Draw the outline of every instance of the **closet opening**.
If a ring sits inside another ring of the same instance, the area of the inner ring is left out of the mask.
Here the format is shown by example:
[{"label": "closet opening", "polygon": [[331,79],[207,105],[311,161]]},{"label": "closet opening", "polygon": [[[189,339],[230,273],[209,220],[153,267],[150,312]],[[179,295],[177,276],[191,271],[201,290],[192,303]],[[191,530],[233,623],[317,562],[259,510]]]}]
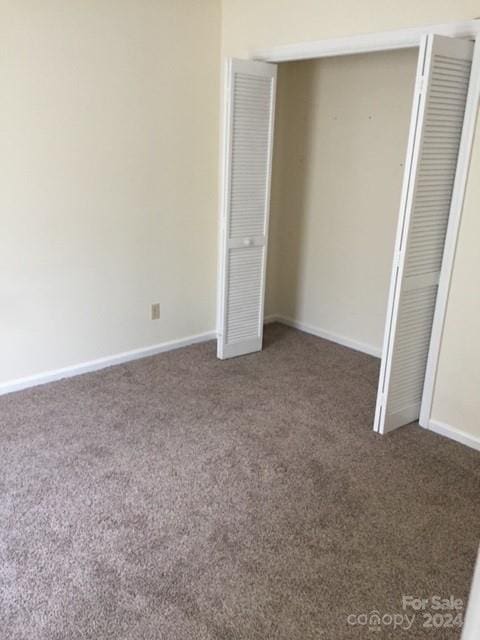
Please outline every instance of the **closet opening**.
[{"label": "closet opening", "polygon": [[[366,378],[378,380],[388,300],[388,296],[418,54],[418,48],[380,52],[278,64],[265,302],[265,322],[278,322],[376,357],[378,361],[378,373],[370,362],[351,356],[350,364],[339,354],[338,366],[349,366],[348,376],[357,375],[361,385]],[[326,345],[326,353],[339,353]],[[376,405],[372,398],[372,420]],[[364,364],[357,369],[357,361]]]},{"label": "closet opening", "polygon": [[431,342],[445,309],[436,312],[439,285],[448,288],[449,270],[442,275],[443,252],[456,232],[450,209],[458,220],[461,185],[456,167],[465,165],[471,140],[464,132],[465,114],[479,98],[469,90],[474,47],[470,40],[429,34],[423,36],[418,47],[346,56],[295,62],[278,65],[255,61],[230,60],[225,89],[224,151],[218,309],[218,356],[223,359],[261,351],[264,319],[278,320],[381,358],[374,428],[380,434],[419,419],[426,378],[434,376]]},{"label": "closet opening", "polygon": [[265,321],[276,320],[380,358],[384,331],[388,295],[418,53],[418,49],[408,49],[278,64],[266,286]]}]

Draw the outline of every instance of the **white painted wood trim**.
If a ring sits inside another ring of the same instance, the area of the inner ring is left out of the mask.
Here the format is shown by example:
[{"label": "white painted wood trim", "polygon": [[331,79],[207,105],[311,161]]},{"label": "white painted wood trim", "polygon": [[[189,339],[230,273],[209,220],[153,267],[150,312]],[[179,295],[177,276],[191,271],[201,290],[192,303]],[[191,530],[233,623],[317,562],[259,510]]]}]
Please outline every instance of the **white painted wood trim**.
[{"label": "white painted wood trim", "polygon": [[311,42],[304,42],[270,48],[254,50],[250,57],[258,61],[273,62],[281,62],[364,53],[418,47],[423,35],[431,33],[453,37],[465,38],[469,37],[473,38],[480,33],[480,20],[469,20],[466,21],[428,25],[396,30],[374,33],[354,35]]},{"label": "white painted wood trim", "polygon": [[461,640],[478,640],[480,633],[480,551],[479,551],[474,571],[465,619]]},{"label": "white painted wood trim", "polygon": [[443,422],[432,419],[426,428],[429,430],[472,448],[480,451],[480,438]]},{"label": "white painted wood trim", "polygon": [[217,335],[215,331],[207,332],[178,339],[105,357],[86,362],[17,379],[0,384],[0,395],[6,394],[36,386],[98,370],[169,351],[215,339]]},{"label": "white painted wood trim", "polygon": [[453,270],[458,236],[469,173],[470,162],[474,141],[477,117],[480,101],[480,35],[476,40],[471,70],[471,74],[458,160],[447,231],[435,311],[432,327],[432,331],[419,421],[422,426],[427,426],[430,421],[432,411],[435,385],[451,281]]},{"label": "white painted wood trim", "polygon": [[231,93],[232,59],[227,58],[224,66],[223,99],[222,125],[221,138],[222,151],[221,162],[220,189],[220,209],[219,213],[220,223],[220,233],[218,267],[219,271],[217,276],[219,288],[217,299],[217,357],[221,359],[225,332],[225,320],[223,311],[225,304],[226,270],[227,219],[226,214],[228,198],[228,178],[231,159],[229,151],[231,144],[231,108],[232,104]]},{"label": "white painted wood trim", "polygon": [[380,358],[381,354],[381,349],[372,345],[343,336],[306,323],[300,322],[286,316],[279,314],[274,314],[267,316],[264,320],[265,324],[276,322],[292,327],[304,332],[330,341],[352,349],[358,351]]},{"label": "white painted wood trim", "polygon": [[261,286],[261,305],[259,321],[261,334],[261,339],[260,350],[262,349],[263,341],[263,331],[265,312],[265,304],[267,280],[267,274],[268,252],[269,240],[270,218],[272,177],[273,169],[273,157],[275,134],[276,108],[277,80],[278,69],[275,65],[275,72],[273,80],[273,87],[270,104],[271,114],[271,125],[269,135],[268,147],[267,176],[267,187],[265,197],[265,207],[266,215],[264,231],[265,240]]},{"label": "white painted wood trim", "polygon": [[223,80],[221,84],[221,127],[219,145],[220,149],[219,154],[219,205],[218,218],[219,222],[218,235],[217,280],[217,301],[216,316],[217,338],[217,358],[220,354],[220,344],[223,338],[224,330],[222,319],[222,310],[224,305],[225,257],[225,220],[226,200],[227,196],[226,191],[226,186],[228,171],[228,164],[229,160],[228,147],[230,140],[229,134],[230,108],[230,90],[231,59],[225,59],[222,72]]}]

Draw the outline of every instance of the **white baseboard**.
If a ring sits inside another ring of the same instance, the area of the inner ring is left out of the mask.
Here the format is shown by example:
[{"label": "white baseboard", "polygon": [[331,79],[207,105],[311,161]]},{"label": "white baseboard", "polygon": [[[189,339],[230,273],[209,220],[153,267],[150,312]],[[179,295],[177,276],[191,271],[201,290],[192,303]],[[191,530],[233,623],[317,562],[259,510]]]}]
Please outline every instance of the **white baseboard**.
[{"label": "white baseboard", "polygon": [[268,324],[274,322],[278,322],[316,336],[364,353],[380,358],[382,352],[381,348],[345,337],[302,322],[297,321],[280,314],[273,314],[265,317],[265,323]]},{"label": "white baseboard", "polygon": [[[191,345],[215,339],[218,335],[214,330],[180,339],[173,340],[148,347],[137,349],[90,361],[17,379],[0,384],[0,396],[13,392],[98,370]],[[304,323],[295,321],[283,315],[273,314],[265,317],[265,324],[278,322],[342,345],[377,357],[381,357],[381,350],[370,345],[346,338]],[[480,437],[474,436],[445,423],[435,420],[430,420],[428,429],[438,434],[480,451]]]},{"label": "white baseboard", "polygon": [[[98,370],[119,364],[187,346],[193,344],[215,339],[218,334],[214,331],[204,333],[166,342],[151,346],[117,354],[74,365],[8,381],[0,384],[0,395],[6,394],[36,386]],[[307,324],[298,322],[281,315],[272,315],[265,318],[265,324],[276,321],[300,330],[374,356],[380,357],[381,351],[372,346],[349,339],[317,328]]]},{"label": "white baseboard", "polygon": [[480,451],[480,437],[470,434],[445,423],[431,419],[429,422],[427,429],[432,431],[440,435],[445,436],[460,443],[477,450]]},{"label": "white baseboard", "polygon": [[6,394],[32,387],[98,370],[131,361],[155,355],[164,352],[173,350],[190,345],[215,339],[218,334],[214,331],[203,333],[150,346],[97,359],[79,364],[9,381],[0,384],[0,395]]}]

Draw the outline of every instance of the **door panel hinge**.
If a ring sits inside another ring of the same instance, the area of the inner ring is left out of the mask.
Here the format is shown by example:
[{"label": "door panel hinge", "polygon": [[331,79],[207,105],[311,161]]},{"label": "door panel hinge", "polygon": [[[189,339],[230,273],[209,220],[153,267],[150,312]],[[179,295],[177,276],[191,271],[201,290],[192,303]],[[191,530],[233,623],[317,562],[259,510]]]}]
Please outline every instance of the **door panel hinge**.
[{"label": "door panel hinge", "polygon": [[403,252],[401,251],[397,251],[395,255],[394,261],[396,269],[397,268],[399,268],[403,256]]},{"label": "door panel hinge", "polygon": [[419,91],[420,95],[422,95],[424,91],[425,85],[425,77],[423,74],[420,79],[419,87]]}]

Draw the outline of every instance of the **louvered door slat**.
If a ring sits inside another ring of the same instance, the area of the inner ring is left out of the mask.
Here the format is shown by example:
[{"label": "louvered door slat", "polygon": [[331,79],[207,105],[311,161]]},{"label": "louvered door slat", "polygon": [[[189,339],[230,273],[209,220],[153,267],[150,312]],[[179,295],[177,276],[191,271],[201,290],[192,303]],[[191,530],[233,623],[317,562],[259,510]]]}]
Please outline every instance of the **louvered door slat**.
[{"label": "louvered door slat", "polygon": [[276,65],[231,59],[227,70],[224,185],[222,210],[223,228],[222,252],[221,295],[219,307],[218,357],[223,359],[260,350],[262,345],[264,292],[273,132],[276,73]]},{"label": "louvered door slat", "polygon": [[420,51],[411,127],[407,156],[395,256],[389,301],[374,429],[383,433],[418,419],[419,415],[440,273],[445,243],[467,97],[473,48],[473,44],[463,40],[430,35],[424,38]]}]

